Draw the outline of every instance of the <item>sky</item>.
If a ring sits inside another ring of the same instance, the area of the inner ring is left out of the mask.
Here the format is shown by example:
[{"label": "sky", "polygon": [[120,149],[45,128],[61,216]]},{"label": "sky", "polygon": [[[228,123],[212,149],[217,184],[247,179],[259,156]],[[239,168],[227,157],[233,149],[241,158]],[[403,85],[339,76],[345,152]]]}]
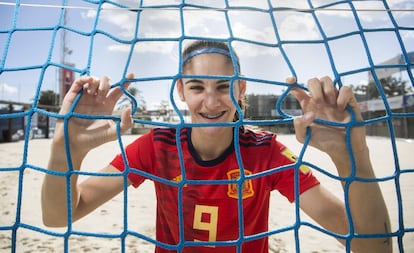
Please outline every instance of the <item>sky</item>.
[{"label": "sky", "polygon": [[[296,75],[299,83],[305,83],[309,78],[341,74],[341,81],[347,85],[359,85],[367,82],[368,76],[367,71],[357,71],[370,66],[368,56],[376,66],[402,53],[414,51],[414,2],[410,0],[388,0],[387,3],[398,26],[398,33],[389,29],[395,27],[382,1],[356,1],[352,3],[356,9],[357,21],[348,3],[336,4],[336,1],[322,0],[307,1],[275,0],[233,0],[185,1],[185,3],[209,8],[185,8],[182,18],[178,7],[181,1],[171,0],[123,0],[103,4],[101,9],[95,4],[78,0],[65,1],[68,7],[65,22],[63,22],[62,9],[63,2],[46,0],[21,0],[18,8],[10,0],[0,0],[0,99],[21,102],[32,102],[39,90],[59,90],[58,65],[63,62],[62,38],[63,30],[60,25],[66,24],[64,61],[74,65],[75,70],[99,77],[106,75],[116,84],[126,72],[132,72],[142,81],[134,83],[149,109],[157,108],[163,100],[170,101],[172,78],[179,73],[180,38],[184,46],[190,41],[183,36],[232,40],[231,44],[239,56],[242,76],[255,80],[248,82],[247,93],[260,94],[280,94],[286,87],[274,84],[283,82],[288,76]],[[406,70],[397,74],[405,79],[409,77]],[[140,11],[132,11],[117,5],[122,5],[134,9],[141,7]],[[234,9],[226,12],[220,10],[227,5]],[[311,7],[319,8],[314,15],[308,11]],[[365,29],[365,33],[358,33],[360,26]],[[181,106],[174,94],[174,101]],[[269,3],[274,9],[269,11]],[[366,38],[366,46],[361,38]],[[150,6],[162,7],[156,9]]]}]

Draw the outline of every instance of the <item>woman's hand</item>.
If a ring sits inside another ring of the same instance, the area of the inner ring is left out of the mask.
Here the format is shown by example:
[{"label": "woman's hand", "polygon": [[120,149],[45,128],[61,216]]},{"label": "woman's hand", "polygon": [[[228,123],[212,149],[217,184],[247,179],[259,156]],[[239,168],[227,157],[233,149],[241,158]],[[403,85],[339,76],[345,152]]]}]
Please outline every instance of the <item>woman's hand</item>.
[{"label": "woman's hand", "polygon": [[[320,79],[314,78],[309,80],[307,84],[309,92],[308,93],[299,88],[292,88],[291,92],[294,97],[298,100],[303,111],[303,115],[294,119],[294,124],[297,140],[303,143],[306,137],[307,127],[311,127],[311,134],[310,145],[313,146],[335,158],[341,157],[346,157],[347,151],[345,134],[346,136],[346,131],[345,127],[337,127],[314,123],[314,119],[321,119],[327,121],[341,123],[347,123],[351,121],[351,115],[347,108],[348,104],[354,113],[356,121],[362,121],[362,117],[355,97],[350,87],[343,86],[339,91],[334,87],[332,80],[328,77],[324,77]],[[351,136],[352,148],[355,153],[366,149],[365,128],[361,126],[351,128]],[[291,85],[297,81],[292,77],[287,80]]]},{"label": "woman's hand", "polygon": [[[332,158],[340,177],[346,177],[351,176],[352,169],[355,168],[355,177],[375,179],[375,174],[369,156],[369,152],[366,142],[365,128],[361,126],[352,126],[350,133],[351,142],[354,159],[351,159],[346,145],[346,127],[338,126],[330,126],[313,122],[315,118],[345,124],[353,120],[347,106],[355,113],[354,121],[362,121],[362,117],[355,97],[351,89],[343,86],[339,91],[334,87],[331,79],[327,77],[319,79],[313,78],[308,81],[308,93],[298,87],[291,90],[292,94],[299,102],[305,115],[293,119],[297,138],[302,143],[306,137],[307,128],[311,127],[311,138],[309,144],[325,152]],[[356,234],[385,234],[390,233],[390,223],[386,205],[377,182],[370,182],[352,181],[346,190],[354,228]],[[321,224],[335,232],[343,234],[348,232],[349,226],[344,207],[335,200],[331,199],[326,190],[320,191],[322,187],[315,187],[301,195],[301,206],[307,213]],[[370,239],[356,238],[352,239],[351,248],[353,252],[392,252],[392,240],[388,237],[368,238]],[[290,78],[286,81],[291,84],[296,82],[295,78]],[[342,184],[345,188],[346,182],[342,180]]]},{"label": "woman's hand", "polygon": [[[87,119],[71,114],[76,113],[86,116],[91,115],[111,115],[116,104],[123,93],[120,87],[111,89],[109,77],[103,77],[99,79],[89,76],[83,76],[75,80],[63,101],[60,113],[66,119],[59,119],[56,125],[55,132],[48,164],[48,169],[52,171],[67,172],[70,168],[74,170],[80,170],[83,159],[90,150],[109,141],[116,139],[117,134],[116,123],[111,120],[99,119]],[[78,175],[74,173],[71,177],[72,217],[74,221],[90,212],[123,189],[123,179],[118,177],[92,177],[80,187],[78,187]],[[42,211],[44,223],[49,226],[66,226],[68,213],[67,202],[67,177],[59,176],[47,173],[44,178],[42,189]],[[131,109],[122,112],[120,127],[122,132],[132,127]],[[67,138],[69,142],[70,156],[71,163],[68,162],[67,152],[65,144]],[[115,168],[109,166],[105,168],[105,172],[115,172]],[[66,123],[68,128],[68,134],[66,139],[64,129]],[[127,74],[126,79],[132,79],[135,75]],[[78,102],[74,104],[79,94],[81,95]],[[130,83],[124,83],[124,88],[128,87]]]},{"label": "woman's hand", "polygon": [[[69,114],[79,92],[82,92],[81,97],[72,112],[85,115],[112,115],[116,103],[123,94],[120,87],[111,89],[110,80],[106,75],[100,79],[89,76],[83,76],[75,80],[63,101],[60,114]],[[68,137],[71,147],[76,147],[76,151],[83,155],[93,148],[112,140],[116,139],[116,123],[111,120],[91,119],[80,118],[76,116],[71,116],[68,121]],[[132,127],[131,109],[129,108],[122,112],[121,119],[121,133]],[[54,143],[63,143],[64,139],[64,120],[59,120],[56,126]],[[129,73],[126,78],[130,79],[135,76]],[[127,88],[130,84],[125,82],[124,87]]]}]

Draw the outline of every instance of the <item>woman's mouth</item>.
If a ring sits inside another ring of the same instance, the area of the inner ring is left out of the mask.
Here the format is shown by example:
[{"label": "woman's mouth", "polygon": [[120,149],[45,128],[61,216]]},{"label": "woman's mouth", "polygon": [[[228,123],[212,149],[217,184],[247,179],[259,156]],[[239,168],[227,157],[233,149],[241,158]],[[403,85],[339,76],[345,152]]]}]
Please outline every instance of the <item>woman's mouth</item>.
[{"label": "woman's mouth", "polygon": [[225,111],[221,111],[223,112],[213,114],[201,113],[199,113],[201,117],[211,120],[217,119],[221,117],[225,114]]}]

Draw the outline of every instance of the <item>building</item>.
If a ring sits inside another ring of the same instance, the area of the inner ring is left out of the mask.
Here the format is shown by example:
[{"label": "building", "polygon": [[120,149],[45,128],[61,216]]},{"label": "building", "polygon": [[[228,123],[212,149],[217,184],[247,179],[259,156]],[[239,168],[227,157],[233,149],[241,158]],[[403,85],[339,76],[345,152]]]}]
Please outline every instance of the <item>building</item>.
[{"label": "building", "polygon": [[[280,95],[276,95],[272,94],[264,95],[249,94],[246,96],[247,104],[244,117],[247,121],[248,120],[254,121],[254,125],[258,126],[260,129],[267,130],[279,133],[293,133],[293,126],[291,123],[273,124],[269,124],[264,122],[268,120],[272,120],[283,119],[284,117],[280,115],[277,106],[279,99],[284,98],[281,102],[280,108],[283,114],[291,116],[297,116],[302,114],[302,111],[298,102],[292,95],[288,95],[284,97]],[[263,121],[263,123],[259,121]]]},{"label": "building", "polygon": [[[281,97],[280,95],[260,95],[250,94],[246,96],[247,102],[247,107],[245,111],[245,118],[253,120],[261,120],[278,119],[283,118],[277,109],[277,105],[278,101]],[[286,95],[288,96],[284,97],[280,107],[283,113],[293,116],[297,116],[303,114],[299,104],[295,98],[291,95]]]},{"label": "building", "polygon": [[[357,97],[358,103],[363,117],[366,122],[367,135],[380,136],[391,136],[390,130],[394,131],[392,134],[399,138],[414,138],[414,118],[412,115],[414,111],[414,94],[408,94],[401,96],[389,97],[386,102],[390,112],[388,116],[385,103],[381,98],[364,101],[364,97]],[[285,124],[261,124],[259,121],[283,119],[276,108],[278,101],[281,97],[277,95],[257,95],[251,94],[247,96],[247,107],[245,113],[245,119],[254,121],[261,129],[273,131],[279,133],[294,133],[293,125],[290,122]],[[292,95],[287,95],[281,103],[280,109],[287,115],[292,116],[302,115],[302,111],[298,102]],[[392,123],[392,128],[390,127],[389,123]]]}]

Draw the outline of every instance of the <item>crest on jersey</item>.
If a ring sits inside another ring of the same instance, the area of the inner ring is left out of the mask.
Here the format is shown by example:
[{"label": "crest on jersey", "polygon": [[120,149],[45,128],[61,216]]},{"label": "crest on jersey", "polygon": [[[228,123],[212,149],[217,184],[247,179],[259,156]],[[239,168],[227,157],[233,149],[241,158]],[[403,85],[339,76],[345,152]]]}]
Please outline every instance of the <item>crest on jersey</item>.
[{"label": "crest on jersey", "polygon": [[[180,175],[172,179],[173,183],[174,182],[180,183],[183,179],[182,180],[182,176],[180,173]],[[185,184],[184,183],[184,187],[187,187],[189,185]]]},{"label": "crest on jersey", "polygon": [[[242,191],[242,199],[245,199],[253,196],[254,195],[254,191],[251,178],[250,180],[246,180],[243,182]],[[232,198],[238,199],[238,184],[229,184],[228,186],[228,190],[227,195]],[[240,169],[235,169],[227,172],[227,176],[229,180],[236,180],[240,178]],[[244,171],[245,175],[250,175],[253,173],[250,171],[246,170]]]},{"label": "crest on jersey", "polygon": [[[297,160],[297,156],[292,153],[288,148],[285,148],[281,153],[292,162],[296,162]],[[300,167],[300,171],[304,174],[305,174],[309,173],[310,169],[309,167],[305,165],[301,165]]]}]

